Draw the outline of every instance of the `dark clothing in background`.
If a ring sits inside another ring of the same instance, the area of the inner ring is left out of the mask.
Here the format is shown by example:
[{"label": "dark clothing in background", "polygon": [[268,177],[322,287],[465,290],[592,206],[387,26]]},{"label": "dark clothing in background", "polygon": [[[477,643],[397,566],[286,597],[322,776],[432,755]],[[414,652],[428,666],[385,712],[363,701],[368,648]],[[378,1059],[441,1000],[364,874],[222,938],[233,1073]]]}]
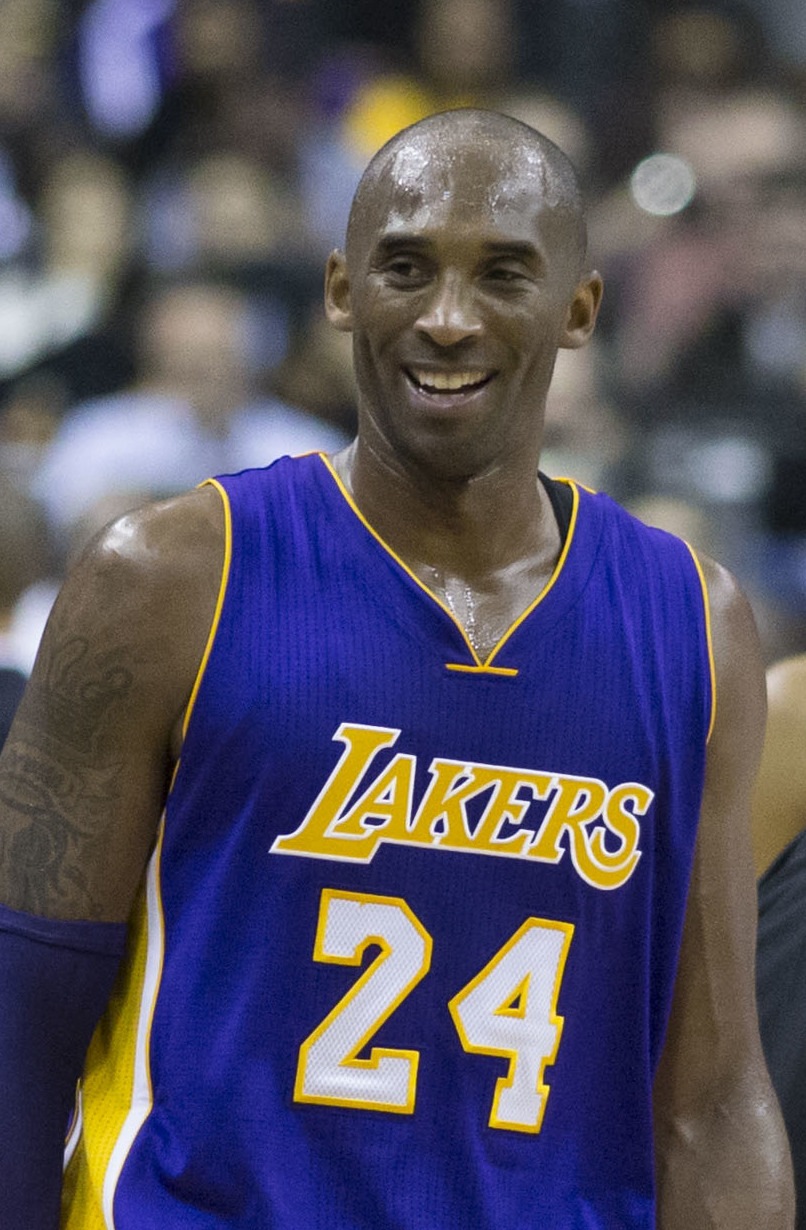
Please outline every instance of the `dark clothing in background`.
[{"label": "dark clothing in background", "polygon": [[26,683],[26,676],[21,672],[12,668],[0,667],[0,747],[2,747],[8,733],[15,712]]},{"label": "dark clothing in background", "polygon": [[798,1201],[797,1230],[806,1230],[806,833],[805,829],[779,856],[759,880],[759,913],[757,983],[761,1036],[770,1073],[782,1108],[791,1146]]}]

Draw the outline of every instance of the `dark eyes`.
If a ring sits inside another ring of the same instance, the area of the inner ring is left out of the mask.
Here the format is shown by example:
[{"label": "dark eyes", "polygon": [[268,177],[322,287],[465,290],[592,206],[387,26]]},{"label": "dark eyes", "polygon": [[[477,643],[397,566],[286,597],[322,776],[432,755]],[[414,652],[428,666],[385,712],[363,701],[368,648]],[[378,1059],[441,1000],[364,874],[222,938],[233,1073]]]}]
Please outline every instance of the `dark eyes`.
[{"label": "dark eyes", "polygon": [[421,263],[411,258],[399,257],[387,262],[383,268],[383,272],[388,279],[399,285],[408,284],[420,284],[428,278],[428,271],[424,269]]},{"label": "dark eyes", "polygon": [[[386,262],[378,271],[392,285],[403,288],[409,287],[414,288],[424,285],[434,276],[434,271],[428,263],[413,257],[400,256]],[[481,270],[477,276],[479,281],[514,288],[531,280],[529,273],[522,266],[503,263],[491,265]]]},{"label": "dark eyes", "polygon": [[528,276],[524,270],[507,266],[493,266],[484,272],[484,277],[489,280],[506,283],[514,283],[525,280]]}]

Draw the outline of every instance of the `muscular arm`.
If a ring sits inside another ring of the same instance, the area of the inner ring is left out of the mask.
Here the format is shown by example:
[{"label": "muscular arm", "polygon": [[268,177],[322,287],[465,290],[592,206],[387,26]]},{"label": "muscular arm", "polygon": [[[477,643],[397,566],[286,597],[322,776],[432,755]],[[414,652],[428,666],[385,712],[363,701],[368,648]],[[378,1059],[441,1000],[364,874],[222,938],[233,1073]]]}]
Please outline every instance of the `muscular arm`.
[{"label": "muscular arm", "polygon": [[223,542],[220,496],[210,488],[126,516],[103,533],[77,565],[57,600],[30,680],[0,760],[0,904],[51,918],[123,921],[127,916],[153,839],[168,784],[173,741],[195,677],[213,615],[221,570]]},{"label": "muscular arm", "polygon": [[806,655],[785,659],[771,667],[767,673],[769,712],[763,753],[753,797],[753,842],[756,873],[760,876],[779,854],[806,825]]},{"label": "muscular arm", "polygon": [[109,995],[118,964],[123,929],[153,841],[177,745],[176,736],[204,648],[215,605],[222,562],[222,520],[219,495],[211,489],[130,515],[105,532],[80,560],[56,603],[32,677],[0,760],[0,1070],[4,1095],[0,1101],[0,1221],[5,1230],[54,1230],[58,1223],[64,1134],[89,1038]]},{"label": "muscular arm", "polygon": [[661,1230],[781,1230],[794,1225],[794,1202],[788,1147],[778,1107],[764,1063],[757,1028],[754,978],[756,899],[751,851],[749,812],[753,781],[761,752],[765,711],[764,678],[752,614],[729,574],[708,561],[703,561],[711,600],[717,682],[717,718],[709,746],[704,796],[672,1015],[655,1086],[655,1117],[659,1223]]}]

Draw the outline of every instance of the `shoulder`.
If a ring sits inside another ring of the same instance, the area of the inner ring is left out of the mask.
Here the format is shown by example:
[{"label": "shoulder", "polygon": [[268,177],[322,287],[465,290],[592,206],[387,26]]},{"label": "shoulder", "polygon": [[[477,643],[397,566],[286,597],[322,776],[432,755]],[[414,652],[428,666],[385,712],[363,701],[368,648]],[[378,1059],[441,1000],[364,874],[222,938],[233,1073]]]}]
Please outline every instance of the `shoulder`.
[{"label": "shoulder", "polygon": [[715,654],[723,666],[728,666],[738,645],[750,641],[755,652],[758,648],[758,638],[752,607],[740,583],[730,570],[703,552],[691,549],[692,556],[698,568],[706,597]]},{"label": "shoulder", "polygon": [[2,754],[3,787],[0,791],[0,824],[36,849],[57,851],[47,866],[22,868],[9,843],[0,842],[0,898],[12,906],[58,917],[125,918],[162,810],[171,767],[178,757],[184,716],[209,636],[223,575],[225,534],[220,493],[210,488],[148,506],[119,518],[98,534],[69,571],[47,623],[31,675]]},{"label": "shoulder", "polygon": [[729,617],[738,611],[749,612],[749,603],[740,583],[731,571],[712,557],[702,551],[690,548],[702,574],[708,593],[711,608],[717,618]]},{"label": "shoulder", "polygon": [[147,504],[116,519],[98,533],[73,566],[68,583],[75,587],[76,582],[93,581],[120,587],[127,600],[147,602],[180,584],[190,584],[197,596],[218,583],[224,554],[226,530],[221,494],[214,486],[208,485],[169,499]]},{"label": "shoulder", "polygon": [[224,568],[226,533],[221,496],[215,488],[207,487],[145,506],[116,519],[96,535],[70,569],[51,613],[32,677],[32,693],[42,686],[49,690],[68,666],[75,678],[82,662],[97,675],[105,662],[130,677],[141,720],[153,710],[152,720],[171,724],[178,719],[194,681],[212,623]]}]

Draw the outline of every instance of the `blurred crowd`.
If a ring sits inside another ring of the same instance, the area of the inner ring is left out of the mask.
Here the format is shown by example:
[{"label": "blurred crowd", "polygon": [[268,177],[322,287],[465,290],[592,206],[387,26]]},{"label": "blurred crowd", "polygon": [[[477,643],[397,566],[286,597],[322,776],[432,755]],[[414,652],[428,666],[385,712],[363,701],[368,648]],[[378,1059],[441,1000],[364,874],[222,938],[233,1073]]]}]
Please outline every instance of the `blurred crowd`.
[{"label": "blurred crowd", "polygon": [[806,647],[806,5],[797,0],[431,0],[390,4],[366,0],[0,0],[0,672],[14,691],[28,670],[56,586],[73,553],[109,518],[146,499],[171,494],[215,473],[268,462],[282,453],[337,447],[355,425],[349,340],[326,327],[321,310],[322,269],[329,250],[341,244],[351,195],[368,157],[399,128],[435,110],[464,105],[491,106],[534,124],[564,147],[581,171],[590,206],[591,249],[607,288],[595,346],[560,356],[549,411],[545,469],[592,484],[714,554],[738,572],[754,603],[768,660]]}]

